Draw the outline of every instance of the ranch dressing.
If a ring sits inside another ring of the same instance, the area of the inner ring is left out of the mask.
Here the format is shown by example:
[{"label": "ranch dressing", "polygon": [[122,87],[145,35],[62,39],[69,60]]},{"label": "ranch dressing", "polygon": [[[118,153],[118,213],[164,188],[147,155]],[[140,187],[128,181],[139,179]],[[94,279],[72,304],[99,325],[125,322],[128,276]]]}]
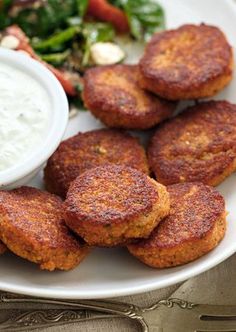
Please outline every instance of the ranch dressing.
[{"label": "ranch dressing", "polygon": [[48,95],[44,88],[34,78],[14,67],[12,67],[4,63],[0,63],[0,172],[10,168],[20,163],[30,156],[38,145],[43,142],[49,123],[50,111],[50,100]]}]

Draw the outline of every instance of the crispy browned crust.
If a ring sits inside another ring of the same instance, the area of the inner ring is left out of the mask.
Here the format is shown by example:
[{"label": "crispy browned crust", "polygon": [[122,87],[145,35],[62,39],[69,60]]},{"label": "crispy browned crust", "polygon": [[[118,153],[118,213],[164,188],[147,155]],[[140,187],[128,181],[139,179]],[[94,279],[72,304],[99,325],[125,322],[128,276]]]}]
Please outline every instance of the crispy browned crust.
[{"label": "crispy browned crust", "polygon": [[70,232],[63,219],[62,201],[59,197],[37,189],[29,187],[22,187],[11,191],[0,191],[0,238],[10,250],[20,257],[25,258],[40,265],[40,269],[45,269],[51,271],[55,269],[68,270],[73,268],[81,262],[88,250],[87,246],[82,246],[79,242]]},{"label": "crispy browned crust", "polygon": [[154,126],[172,115],[176,107],[175,103],[163,100],[139,88],[138,83],[138,79],[139,73],[138,66],[134,65],[114,65],[110,66],[97,67],[87,70],[84,77],[84,83],[83,98],[86,106],[92,113],[109,127],[132,129],[146,129]]},{"label": "crispy browned crust", "polygon": [[164,98],[171,100],[203,98],[212,96],[222,89],[229,83],[232,78],[233,66],[233,53],[232,49],[221,30],[216,27],[203,24],[199,25],[188,25],[182,26],[175,30],[170,30],[155,34],[147,46],[143,57],[140,62],[140,77],[139,82],[141,87],[146,89]]},{"label": "crispy browned crust", "polygon": [[149,175],[149,170],[146,155],[144,149],[139,143],[138,139],[131,136],[127,133],[121,131],[108,129],[101,129],[77,134],[77,135],[62,142],[54,154],[49,159],[46,167],[44,171],[44,178],[47,190],[60,196],[65,197],[70,184],[75,178],[87,170],[107,163],[122,164],[135,168]]},{"label": "crispy browned crust", "polygon": [[148,237],[151,232],[161,219],[169,213],[169,196],[165,187],[157,183],[146,175],[130,167],[113,165],[107,165],[92,169],[84,173],[75,180],[70,186],[65,203],[65,219],[68,226],[83,238],[91,245],[106,246],[111,246],[125,243],[132,238]]},{"label": "crispy browned crust", "polygon": [[228,176],[236,169],[236,106],[225,101],[211,101],[209,102],[201,103],[193,107],[188,108],[184,113],[169,121],[159,127],[151,140],[148,150],[148,158],[150,166],[159,182],[168,185],[181,182],[199,181],[209,185],[216,186]]},{"label": "crispy browned crust", "polygon": [[4,244],[4,243],[0,241],[0,255],[6,252],[7,250],[7,248]]},{"label": "crispy browned crust", "polygon": [[170,197],[171,207],[169,216],[164,219],[154,230],[149,238],[128,246],[129,251],[135,256],[148,265],[154,267],[161,268],[175,266],[187,263],[200,257],[212,250],[221,240],[224,236],[226,228],[226,216],[224,199],[214,188],[198,183],[186,183],[182,184],[178,184],[167,187]]}]

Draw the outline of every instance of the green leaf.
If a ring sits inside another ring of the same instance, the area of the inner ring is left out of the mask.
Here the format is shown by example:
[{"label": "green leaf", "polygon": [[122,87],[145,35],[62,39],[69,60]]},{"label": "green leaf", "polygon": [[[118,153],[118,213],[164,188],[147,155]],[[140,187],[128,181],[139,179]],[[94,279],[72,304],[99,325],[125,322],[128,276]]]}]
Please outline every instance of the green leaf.
[{"label": "green leaf", "polygon": [[79,96],[77,97],[69,98],[69,104],[74,106],[75,107],[80,111],[87,111],[86,107],[85,107],[83,102],[81,98]]},{"label": "green leaf", "polygon": [[127,16],[129,21],[131,33],[134,38],[138,40],[141,40],[143,36],[143,27],[141,21],[135,16],[129,13]]},{"label": "green leaf", "polygon": [[110,2],[114,5],[124,10],[128,18],[129,23],[132,36],[136,39],[141,40],[143,39],[148,40],[152,34],[157,31],[165,28],[165,17],[163,8],[154,0],[112,0],[108,2]]},{"label": "green leaf", "polygon": [[77,83],[75,87],[76,91],[80,94],[82,93],[84,88],[83,84],[79,84]]},{"label": "green leaf", "polygon": [[59,53],[53,53],[40,55],[41,59],[45,61],[54,65],[55,66],[61,66],[65,61],[70,54],[70,50],[66,50],[66,51]]},{"label": "green leaf", "polygon": [[38,50],[39,51],[44,51],[50,49],[54,49],[60,46],[62,46],[67,42],[73,39],[76,34],[80,32],[80,27],[76,26],[74,26],[66,29],[57,33],[56,33],[47,39],[34,43],[33,44],[34,49]]},{"label": "green leaf", "polygon": [[6,27],[11,24],[11,21],[7,14],[9,9],[12,4],[13,0],[0,0],[0,29],[4,29]]},{"label": "green leaf", "polygon": [[11,5],[12,5],[13,1],[14,0],[0,0],[0,11],[4,11],[8,10]]},{"label": "green leaf", "polygon": [[68,27],[67,21],[69,17],[77,16],[78,14],[77,0],[47,0],[45,5],[42,1],[42,5],[37,8],[28,8],[22,9],[12,21],[20,26],[29,37],[37,36],[42,38],[54,33],[57,29],[64,29]]},{"label": "green leaf", "polygon": [[91,43],[100,42],[104,42],[113,40],[115,36],[115,31],[111,24],[107,23],[95,22],[91,23],[84,23],[83,26],[83,34],[86,39]]},{"label": "green leaf", "polygon": [[88,5],[89,0],[77,0],[78,15],[81,17],[85,17],[84,16],[86,13]]}]

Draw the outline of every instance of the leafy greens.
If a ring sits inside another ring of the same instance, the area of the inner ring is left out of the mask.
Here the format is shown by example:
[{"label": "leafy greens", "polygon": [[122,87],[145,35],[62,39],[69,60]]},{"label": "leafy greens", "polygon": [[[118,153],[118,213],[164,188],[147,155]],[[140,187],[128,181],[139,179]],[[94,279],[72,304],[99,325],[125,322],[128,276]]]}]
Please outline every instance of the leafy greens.
[{"label": "leafy greens", "polygon": [[[83,18],[86,14],[89,0],[39,0],[37,6],[31,5],[19,6],[20,1],[8,0],[0,0],[0,30],[5,29],[8,25],[17,24],[22,29],[29,38],[32,46],[39,56],[45,61],[70,72],[75,73],[78,71],[83,73],[86,67],[91,66],[90,51],[91,47],[94,43],[114,41],[116,33],[113,26],[109,23],[95,21],[90,17]],[[130,27],[130,33],[133,38],[139,40],[148,40],[153,33],[158,30],[164,28],[165,20],[163,9],[155,0],[106,0],[115,6],[121,8],[125,13],[128,19]],[[79,96],[81,92],[79,84],[77,88],[78,93],[77,97],[73,98],[72,102],[82,104]],[[31,1],[28,3],[33,4]]]},{"label": "leafy greens", "polygon": [[12,23],[18,24],[30,38],[35,36],[43,38],[55,32],[55,30],[62,29],[66,28],[68,24],[67,22],[68,18],[76,17],[80,19],[80,23],[86,11],[88,3],[88,0],[47,0],[45,3],[37,8],[32,7],[32,8],[29,7],[23,8],[11,19]]},{"label": "leafy greens", "polygon": [[159,30],[164,29],[165,25],[165,17],[164,12],[162,8],[156,1],[152,0],[110,0],[109,2],[118,7],[124,10],[128,18],[129,23],[132,36],[138,40],[149,40],[153,33]]}]

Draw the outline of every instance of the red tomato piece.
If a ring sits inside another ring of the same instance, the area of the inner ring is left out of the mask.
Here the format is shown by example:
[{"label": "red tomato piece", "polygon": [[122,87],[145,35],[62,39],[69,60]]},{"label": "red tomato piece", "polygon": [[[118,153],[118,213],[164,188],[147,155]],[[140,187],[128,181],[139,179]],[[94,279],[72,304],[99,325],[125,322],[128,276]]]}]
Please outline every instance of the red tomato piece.
[{"label": "red tomato piece", "polygon": [[125,33],[129,31],[129,27],[128,20],[124,12],[120,9],[110,4],[105,0],[89,0],[88,10],[88,14],[98,19],[99,20],[109,22],[116,28],[116,30],[122,33]]}]

